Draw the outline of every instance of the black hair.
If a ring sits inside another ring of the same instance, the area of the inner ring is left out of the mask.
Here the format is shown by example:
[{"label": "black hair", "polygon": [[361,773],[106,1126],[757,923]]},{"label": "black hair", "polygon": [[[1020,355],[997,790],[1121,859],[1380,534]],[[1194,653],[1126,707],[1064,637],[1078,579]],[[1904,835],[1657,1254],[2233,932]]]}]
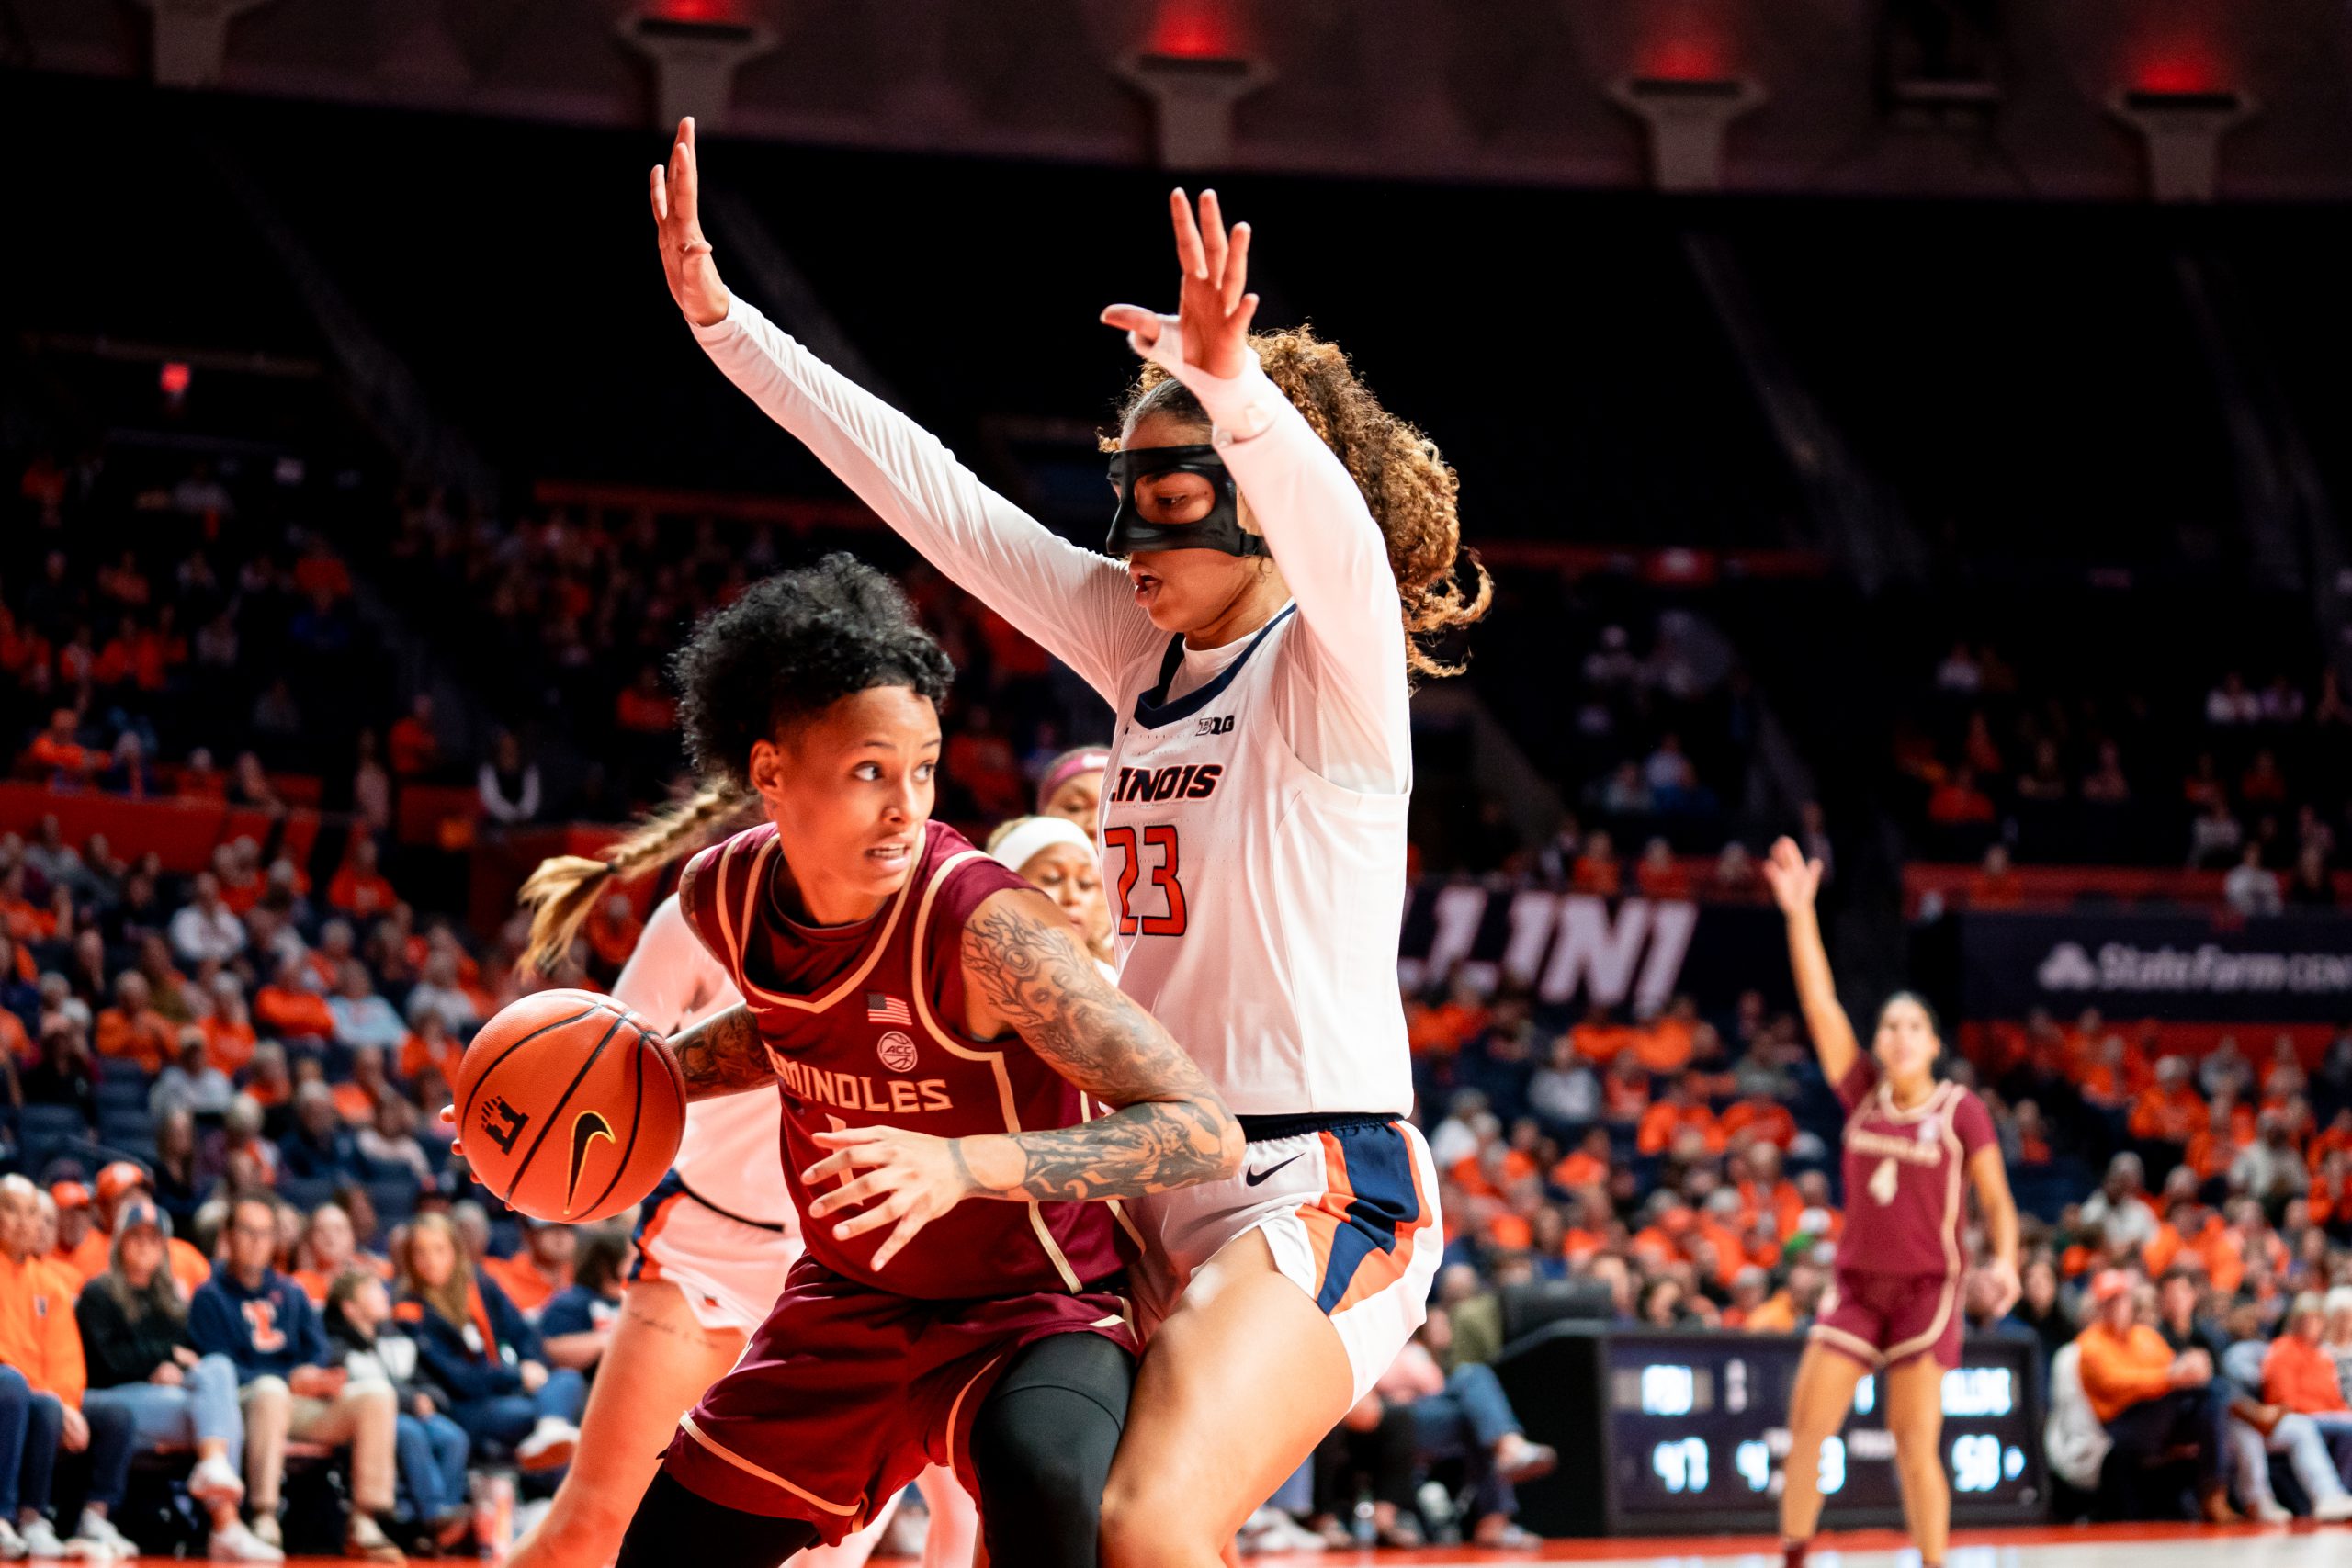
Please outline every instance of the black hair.
[{"label": "black hair", "polygon": [[679,720],[689,754],[703,776],[747,786],[751,748],[813,717],[842,698],[871,688],[903,684],[936,705],[944,700],[955,673],[952,663],[934,639],[916,623],[906,597],[887,577],[845,553],[833,553],[809,567],[763,579],[734,602],[705,617],[673,661],[673,673],[683,694]]},{"label": "black hair", "polygon": [[1888,1010],[1897,1003],[1907,1001],[1918,1007],[1925,1015],[1931,1033],[1939,1043],[1944,1039],[1939,1015],[1933,1006],[1919,993],[1907,989],[1900,989],[1889,995],[1883,1002],[1878,1011],[1878,1021],[1883,1024]]}]

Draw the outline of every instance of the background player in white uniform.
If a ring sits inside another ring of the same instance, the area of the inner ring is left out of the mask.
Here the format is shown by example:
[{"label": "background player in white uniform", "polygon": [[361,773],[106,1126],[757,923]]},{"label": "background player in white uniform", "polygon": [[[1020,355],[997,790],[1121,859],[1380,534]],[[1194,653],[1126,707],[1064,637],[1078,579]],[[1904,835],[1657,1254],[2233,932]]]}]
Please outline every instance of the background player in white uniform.
[{"label": "background player in white uniform", "polygon": [[[599,1378],[592,1390],[572,1465],[546,1517],[515,1549],[509,1568],[602,1568],[613,1560],[626,1529],[662,1460],[663,1443],[684,1413],[736,1361],[750,1332],[768,1314],[801,1252],[799,1224],[778,1171],[780,1104],[775,1094],[753,1093],[695,1101],[670,1178],[646,1201],[639,1234],[640,1258],[605,1360],[622,1373]],[[741,1002],[742,998],[689,927],[673,894],[657,905],[612,993],[666,1037]],[[978,1538],[977,1507],[951,1472],[934,1466],[919,1483],[932,1510],[925,1568],[970,1568]],[[735,797],[714,791],[628,841],[615,854],[636,874],[702,846],[707,821],[734,814]],[[888,1527],[896,1503],[837,1547],[811,1549],[796,1560],[817,1568],[860,1568]],[[559,859],[540,892],[568,874],[591,890],[605,886],[607,863]]]},{"label": "background player in white uniform", "polygon": [[1247,1169],[1235,1178],[1134,1205],[1150,1247],[1137,1297],[1161,1322],[1145,1359],[1102,1519],[1104,1563],[1204,1566],[1382,1371],[1420,1320],[1442,1240],[1429,1154],[1409,1124],[1410,1070],[1393,969],[1405,886],[1409,670],[1437,671],[1408,636],[1468,624],[1486,605],[1458,588],[1454,478],[1428,443],[1377,406],[1336,349],[1300,331],[1251,341],[1246,228],[1227,236],[1214,197],[1170,199],[1183,277],[1179,317],[1121,306],[1103,313],[1153,365],[1123,422],[1111,558],[1068,544],[983,485],[932,436],[822,364],[723,287],[697,220],[692,121],[650,182],[663,261],[673,293],[715,364],[940,569],[1074,669],[1112,705],[1117,728],[1105,780],[1102,843],[1125,990],[1161,1019],[1241,1116],[1253,1143]]}]

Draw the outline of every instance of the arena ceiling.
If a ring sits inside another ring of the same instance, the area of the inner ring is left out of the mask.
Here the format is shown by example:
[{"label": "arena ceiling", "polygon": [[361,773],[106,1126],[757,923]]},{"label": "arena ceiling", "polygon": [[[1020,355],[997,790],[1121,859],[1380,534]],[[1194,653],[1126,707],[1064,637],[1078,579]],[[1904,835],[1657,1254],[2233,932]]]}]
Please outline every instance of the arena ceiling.
[{"label": "arena ceiling", "polygon": [[[40,70],[213,84],[231,90],[605,125],[654,125],[666,107],[690,101],[727,132],[829,144],[1132,164],[1202,162],[1255,170],[1634,187],[1660,179],[1660,146],[1631,104],[1664,101],[1700,141],[1698,185],[1741,191],[2140,200],[2153,192],[2146,111],[2158,114],[2196,193],[2233,200],[2326,199],[2352,196],[2352,3],[2327,0],[0,0],[0,61]],[[700,62],[701,83],[662,82],[648,52],[682,46]]]}]

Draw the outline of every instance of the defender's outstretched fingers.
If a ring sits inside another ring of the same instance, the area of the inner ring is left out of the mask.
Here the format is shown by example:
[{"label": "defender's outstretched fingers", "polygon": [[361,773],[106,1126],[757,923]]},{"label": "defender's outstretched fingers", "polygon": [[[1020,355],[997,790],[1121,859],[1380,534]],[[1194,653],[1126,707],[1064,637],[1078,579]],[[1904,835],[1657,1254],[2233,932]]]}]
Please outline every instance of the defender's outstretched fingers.
[{"label": "defender's outstretched fingers", "polygon": [[[1223,277],[1225,310],[1229,316],[1242,307],[1246,295],[1248,254],[1251,231],[1250,226],[1245,222],[1236,224],[1231,231],[1230,244],[1225,260]],[[1247,296],[1251,309],[1256,305],[1254,296]]]},{"label": "defender's outstretched fingers", "polygon": [[1171,215],[1180,264],[1185,273],[1195,279],[1205,280],[1209,276],[1205,252],[1191,203],[1184,190],[1181,186],[1170,194]]}]

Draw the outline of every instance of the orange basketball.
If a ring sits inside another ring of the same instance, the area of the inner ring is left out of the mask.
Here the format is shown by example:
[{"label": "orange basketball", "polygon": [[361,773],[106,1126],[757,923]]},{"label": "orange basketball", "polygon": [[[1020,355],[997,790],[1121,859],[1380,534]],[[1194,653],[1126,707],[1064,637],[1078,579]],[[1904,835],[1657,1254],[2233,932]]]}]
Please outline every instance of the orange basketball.
[{"label": "orange basketball", "polygon": [[647,1197],[668,1171],[682,1141],[686,1101],[684,1078],[666,1043],[643,1021],[610,997],[578,989],[553,989],[521,997],[485,1023],[466,1049],[453,1089],[460,1139],[474,1177],[512,1207],[537,1220],[582,1224],[609,1217]]}]

